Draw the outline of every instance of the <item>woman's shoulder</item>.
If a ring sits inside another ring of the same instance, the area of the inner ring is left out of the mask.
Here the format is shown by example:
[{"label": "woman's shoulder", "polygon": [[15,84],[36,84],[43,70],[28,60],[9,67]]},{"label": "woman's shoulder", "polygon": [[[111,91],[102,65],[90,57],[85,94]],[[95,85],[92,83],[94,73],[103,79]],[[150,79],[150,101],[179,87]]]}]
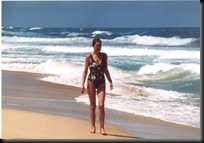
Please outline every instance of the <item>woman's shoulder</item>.
[{"label": "woman's shoulder", "polygon": [[87,57],[91,57],[92,56],[91,53],[89,53],[85,56]]},{"label": "woman's shoulder", "polygon": [[101,54],[105,55],[106,56],[108,55],[104,52],[101,52]]},{"label": "woman's shoulder", "polygon": [[102,53],[105,58],[107,58],[107,54],[103,52],[104,53]]},{"label": "woman's shoulder", "polygon": [[92,55],[90,54],[92,53],[90,53],[85,56],[87,57],[85,58],[90,59]]}]

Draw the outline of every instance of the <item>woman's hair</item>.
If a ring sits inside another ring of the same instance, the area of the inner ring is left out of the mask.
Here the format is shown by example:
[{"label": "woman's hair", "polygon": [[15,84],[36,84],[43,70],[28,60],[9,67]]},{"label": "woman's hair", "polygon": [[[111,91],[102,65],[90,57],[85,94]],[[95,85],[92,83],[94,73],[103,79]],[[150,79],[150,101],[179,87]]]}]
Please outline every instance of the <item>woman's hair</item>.
[{"label": "woman's hair", "polygon": [[102,41],[98,38],[94,38],[92,42],[92,46],[94,46],[97,42],[101,42]]}]

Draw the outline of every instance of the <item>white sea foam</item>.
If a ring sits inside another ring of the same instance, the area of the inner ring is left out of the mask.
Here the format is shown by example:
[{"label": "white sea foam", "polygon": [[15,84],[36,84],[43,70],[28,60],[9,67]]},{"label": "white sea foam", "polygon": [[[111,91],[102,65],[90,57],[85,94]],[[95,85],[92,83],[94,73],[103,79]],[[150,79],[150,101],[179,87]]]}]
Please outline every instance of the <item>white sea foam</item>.
[{"label": "white sea foam", "polygon": [[35,27],[28,29],[32,31],[33,30],[39,30],[43,28],[40,27]]},{"label": "white sea foam", "polygon": [[[53,76],[48,76],[41,79],[44,80],[49,81],[51,82],[63,84],[67,84],[76,86],[80,86],[81,78],[78,78],[82,76],[81,74],[83,69],[83,66],[79,65],[78,66],[69,62],[62,62],[64,61],[58,62],[50,59],[44,63],[41,64],[35,67],[34,70],[35,71],[39,72],[42,71],[45,73],[49,74],[53,74]],[[76,72],[77,71],[79,72]]]},{"label": "white sea foam", "polygon": [[18,36],[10,37],[5,36],[3,37],[2,38],[3,42],[18,43],[26,42],[29,43],[51,43],[49,44],[56,43],[75,43],[80,41],[80,43],[90,43],[91,41],[90,39],[82,37],[78,37],[66,38],[44,38],[28,37],[16,37]]},{"label": "white sea foam", "polygon": [[[22,57],[17,58],[13,58],[4,57],[0,58],[2,59],[2,63],[5,64],[16,63],[20,63],[18,64],[23,63],[26,61],[26,59]],[[37,59],[31,58],[28,59],[31,61],[35,60]],[[28,61],[29,60],[27,60],[27,61]]]},{"label": "white sea foam", "polygon": [[187,38],[173,37],[167,38],[161,37],[147,36],[133,35],[131,36],[126,36],[118,37],[112,40],[113,42],[128,43],[126,42],[130,43],[134,43],[140,45],[161,45],[166,46],[164,45],[171,46],[175,46],[186,45],[196,40],[195,38]]},{"label": "white sea foam", "polygon": [[[199,116],[198,117],[200,111],[199,107],[194,107],[190,105],[183,105],[181,106],[182,103],[177,101],[180,100],[184,100],[185,98],[184,99],[185,94],[184,93],[180,93],[173,91],[167,91],[159,89],[147,88],[144,89],[149,93],[149,97],[135,96],[130,96],[127,94],[120,94],[120,96],[111,96],[107,95],[105,100],[106,108],[108,108],[116,110],[144,116],[157,118],[163,120],[184,124],[197,127],[200,127],[200,123]],[[86,104],[89,104],[89,100],[87,95],[82,95],[74,99],[78,102],[82,102]],[[187,118],[192,117],[192,116],[197,118],[193,118],[189,119]],[[184,110],[188,110],[188,112],[184,112]],[[96,104],[98,103],[97,101]]]},{"label": "white sea foam", "polygon": [[59,46],[51,46],[53,47],[49,46],[42,46],[45,48],[41,49],[46,52],[55,52],[70,53],[84,53],[89,52],[90,54],[93,50],[93,48],[91,47],[80,47],[68,46],[70,47],[64,46],[60,46],[60,49]]},{"label": "white sea foam", "polygon": [[190,64],[181,64],[182,69],[185,70],[189,71],[198,75],[200,75],[200,64],[194,64],[188,63]]},{"label": "white sea foam", "polygon": [[[102,49],[102,52],[104,52],[108,54],[110,56],[160,56],[157,58],[166,59],[200,59],[200,52],[198,51],[180,50],[168,51],[170,50],[164,50],[146,49],[140,49],[124,48],[108,47],[104,46]],[[67,46],[60,46],[60,49],[59,46],[51,46],[53,47],[48,46],[44,46],[43,50],[47,51],[67,53],[89,53],[93,51],[93,48],[84,46],[85,47]]]},{"label": "white sea foam", "polygon": [[[68,33],[67,36],[73,37],[82,36],[88,35],[88,33],[83,33],[71,32],[72,33]],[[63,34],[65,33],[60,33]]]},{"label": "white sea foam", "polygon": [[[50,74],[45,77],[41,78],[41,80],[49,81],[50,82],[63,84],[68,85],[78,86],[79,87],[81,83],[81,75],[83,68],[83,66],[79,64],[79,65],[74,64],[70,62],[62,61],[57,61],[53,59],[49,59],[45,62],[39,64],[35,64],[21,63],[19,62],[26,59],[19,58],[21,59],[12,60],[7,58],[6,60],[5,58],[2,67],[2,69],[6,70],[17,71],[23,71],[35,73]],[[4,64],[7,62],[9,62],[8,64]]]},{"label": "white sea foam", "polygon": [[159,72],[164,72],[172,69],[175,68],[175,65],[168,64],[164,63],[157,63],[153,65],[146,65],[140,68],[140,69],[137,73],[138,75],[151,74],[155,74]]},{"label": "white sea foam", "polygon": [[200,64],[186,64],[176,65],[165,63],[155,63],[157,64],[150,65],[146,65],[142,67],[141,67],[137,73],[139,75],[151,74],[155,74],[164,72],[172,70],[183,71],[188,71],[192,73],[197,73],[195,74],[200,75]]},{"label": "white sea foam", "polygon": [[94,35],[103,34],[105,34],[109,36],[113,34],[112,32],[106,31],[95,31],[91,33]]},{"label": "white sea foam", "polygon": [[165,59],[200,59],[200,51],[196,51],[184,50],[175,50],[173,51],[169,51],[164,55],[163,55],[160,57],[158,58]]}]

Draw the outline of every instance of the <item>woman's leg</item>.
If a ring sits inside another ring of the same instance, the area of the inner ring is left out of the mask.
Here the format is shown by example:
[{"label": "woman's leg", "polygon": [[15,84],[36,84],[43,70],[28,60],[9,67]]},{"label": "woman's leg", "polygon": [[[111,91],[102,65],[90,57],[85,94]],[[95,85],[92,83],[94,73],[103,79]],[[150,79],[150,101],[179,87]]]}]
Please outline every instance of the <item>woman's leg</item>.
[{"label": "woman's leg", "polygon": [[105,114],[104,104],[105,98],[105,92],[106,88],[105,86],[105,82],[103,83],[97,88],[98,102],[99,115],[100,127],[100,133],[104,135],[106,134],[104,126]]},{"label": "woman's leg", "polygon": [[95,85],[93,84],[94,83],[88,80],[87,87],[87,91],[89,96],[90,106],[90,114],[91,128],[90,132],[93,133],[95,133],[96,129],[95,124],[95,116],[96,102],[96,96]]}]

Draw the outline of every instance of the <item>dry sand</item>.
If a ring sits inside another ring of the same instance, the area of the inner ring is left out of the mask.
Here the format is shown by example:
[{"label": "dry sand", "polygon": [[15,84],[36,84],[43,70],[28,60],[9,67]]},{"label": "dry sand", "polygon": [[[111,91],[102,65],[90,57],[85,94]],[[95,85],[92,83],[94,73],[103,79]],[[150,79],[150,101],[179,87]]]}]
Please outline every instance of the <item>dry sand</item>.
[{"label": "dry sand", "polygon": [[[88,132],[90,127],[89,125],[90,125],[89,121],[85,119],[64,116],[47,114],[43,113],[32,112],[28,111],[24,111],[12,109],[3,109],[2,112],[2,138],[5,139],[127,139],[132,137],[127,134],[128,133],[123,132],[117,127],[113,125],[108,124],[107,127],[108,132],[112,134],[108,134],[105,136],[100,134],[97,130],[95,134],[93,134]],[[96,126],[99,127],[99,123],[97,122]]]}]

